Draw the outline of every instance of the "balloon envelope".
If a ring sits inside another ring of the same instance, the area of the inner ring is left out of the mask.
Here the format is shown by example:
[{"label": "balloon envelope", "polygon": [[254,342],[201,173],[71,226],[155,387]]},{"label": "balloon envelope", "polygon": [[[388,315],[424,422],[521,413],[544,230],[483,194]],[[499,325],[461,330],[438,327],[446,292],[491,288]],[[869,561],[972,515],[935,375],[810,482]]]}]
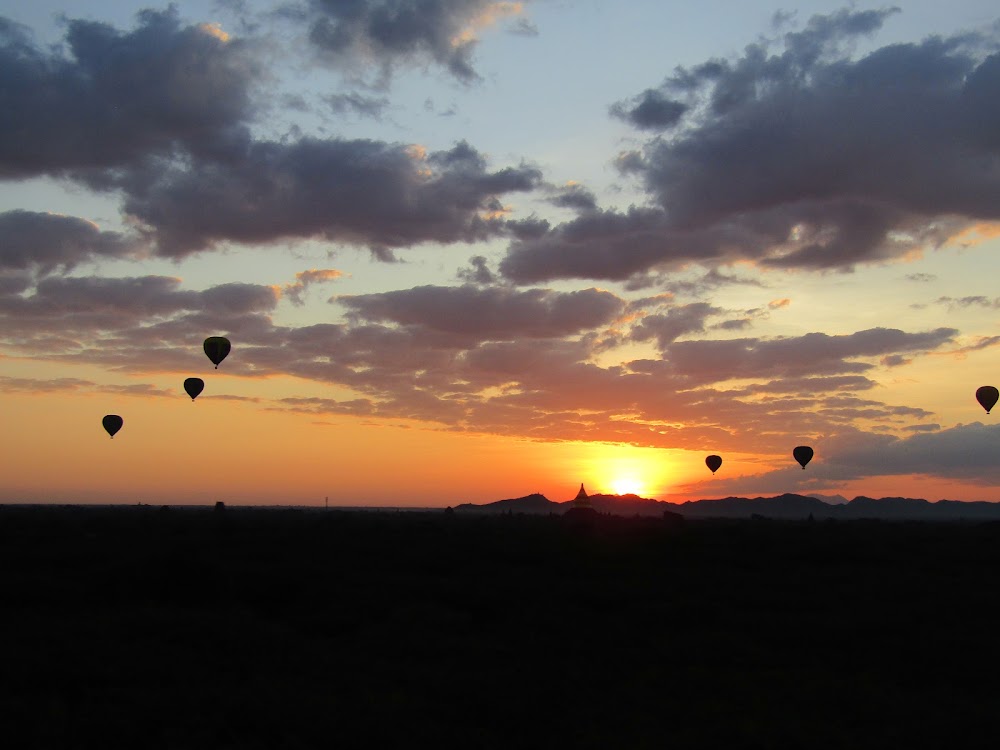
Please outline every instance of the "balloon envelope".
[{"label": "balloon envelope", "polygon": [[988,415],[990,411],[1000,398],[1000,392],[996,387],[990,386],[982,386],[976,390],[976,399],[985,410]]},{"label": "balloon envelope", "polygon": [[813,457],[814,453],[813,449],[808,446],[798,446],[793,449],[793,456],[797,462],[801,465],[803,470]]},{"label": "balloon envelope", "polygon": [[710,455],[706,457],[705,462],[707,466],[712,472],[714,474],[720,467],[722,463],[722,458],[717,455]]},{"label": "balloon envelope", "polygon": [[110,414],[103,417],[102,422],[103,427],[109,434],[113,438],[116,433],[120,430],[123,425],[123,420],[121,416],[112,414]]},{"label": "balloon envelope", "polygon": [[191,397],[192,401],[204,390],[204,381],[200,378],[193,377],[185,379],[183,386],[186,392]]},{"label": "balloon envelope", "polygon": [[205,353],[208,357],[215,365],[217,370],[219,364],[223,361],[230,352],[231,348],[231,343],[227,338],[219,336],[213,336],[205,339],[203,346]]}]

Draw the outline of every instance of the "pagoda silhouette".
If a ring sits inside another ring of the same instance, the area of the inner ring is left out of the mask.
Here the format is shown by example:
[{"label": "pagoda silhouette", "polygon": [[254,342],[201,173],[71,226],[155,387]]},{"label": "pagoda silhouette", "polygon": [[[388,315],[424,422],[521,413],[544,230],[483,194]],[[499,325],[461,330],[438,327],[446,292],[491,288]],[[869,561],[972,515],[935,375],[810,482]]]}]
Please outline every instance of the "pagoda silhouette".
[{"label": "pagoda silhouette", "polygon": [[564,513],[564,517],[571,519],[583,520],[586,519],[595,519],[599,516],[584,488],[582,482],[578,493],[572,502],[570,508]]}]

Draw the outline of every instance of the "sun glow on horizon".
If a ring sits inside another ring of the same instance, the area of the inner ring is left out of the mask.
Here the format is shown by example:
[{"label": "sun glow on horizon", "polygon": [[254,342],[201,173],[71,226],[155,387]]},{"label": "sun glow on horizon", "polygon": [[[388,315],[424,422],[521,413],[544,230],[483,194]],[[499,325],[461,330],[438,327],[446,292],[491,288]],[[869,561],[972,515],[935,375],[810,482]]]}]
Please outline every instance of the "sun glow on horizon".
[{"label": "sun glow on horizon", "polygon": [[676,480],[674,461],[664,450],[620,445],[591,445],[586,453],[590,454],[584,461],[587,469],[581,474],[591,478],[585,489],[590,493],[625,495],[632,494],[646,498],[655,498]]},{"label": "sun glow on horizon", "polygon": [[632,494],[643,497],[648,490],[646,484],[638,477],[631,475],[623,475],[613,479],[609,483],[612,492],[617,495],[623,495]]}]

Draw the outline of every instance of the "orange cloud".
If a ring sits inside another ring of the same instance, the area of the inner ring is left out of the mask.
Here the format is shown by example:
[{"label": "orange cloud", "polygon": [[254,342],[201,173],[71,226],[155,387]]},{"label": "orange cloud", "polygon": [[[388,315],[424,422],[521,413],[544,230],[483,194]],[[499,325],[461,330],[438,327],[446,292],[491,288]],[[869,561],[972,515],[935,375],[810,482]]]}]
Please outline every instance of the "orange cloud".
[{"label": "orange cloud", "polygon": [[470,19],[468,25],[450,40],[453,47],[459,47],[477,40],[476,33],[480,30],[494,25],[504,18],[518,15],[523,12],[523,2],[496,2],[489,5],[481,12]]},{"label": "orange cloud", "polygon": [[951,236],[948,240],[949,244],[956,244],[965,247],[973,246],[985,241],[1000,237],[1000,223],[994,222],[982,222],[966,227],[961,231]]},{"label": "orange cloud", "polygon": [[344,276],[344,272],[334,269],[311,269],[296,273],[294,283],[287,284],[282,288],[274,287],[279,295],[283,292],[296,304],[303,304],[302,295],[307,287],[313,284],[334,280]]},{"label": "orange cloud", "polygon": [[212,22],[214,23],[203,23],[198,25],[198,29],[204,33],[209,35],[223,42],[228,42],[231,38],[229,34],[222,30],[221,24]]}]

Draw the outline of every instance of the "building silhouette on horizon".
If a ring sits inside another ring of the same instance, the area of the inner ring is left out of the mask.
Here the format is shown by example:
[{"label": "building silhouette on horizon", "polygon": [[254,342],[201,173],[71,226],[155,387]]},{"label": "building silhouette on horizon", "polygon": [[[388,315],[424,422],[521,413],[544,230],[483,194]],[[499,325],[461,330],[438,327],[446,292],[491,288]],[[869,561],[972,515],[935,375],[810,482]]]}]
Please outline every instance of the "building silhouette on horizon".
[{"label": "building silhouette on horizon", "polygon": [[599,515],[598,511],[594,508],[592,503],[584,488],[583,482],[581,483],[579,491],[571,504],[570,508],[564,513],[564,517],[577,520],[590,519],[594,519]]}]

